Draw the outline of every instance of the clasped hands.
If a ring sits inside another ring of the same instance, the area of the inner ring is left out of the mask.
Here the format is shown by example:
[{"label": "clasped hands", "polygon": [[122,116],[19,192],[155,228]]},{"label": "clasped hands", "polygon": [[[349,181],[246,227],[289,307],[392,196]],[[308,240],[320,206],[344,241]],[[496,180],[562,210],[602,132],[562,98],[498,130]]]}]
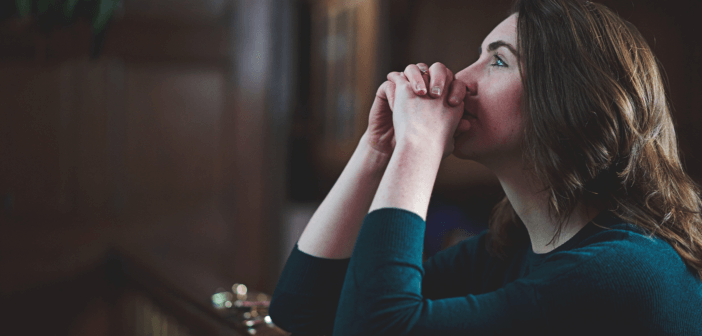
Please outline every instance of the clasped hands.
[{"label": "clasped hands", "polygon": [[392,72],[387,75],[388,80],[381,85],[377,91],[375,99],[370,111],[367,133],[369,143],[376,151],[391,155],[397,143],[408,142],[430,146],[441,152],[444,159],[453,151],[454,142],[453,137],[464,110],[464,98],[466,94],[466,85],[455,79],[453,72],[440,63],[435,63],[430,67],[423,63],[408,65],[403,72]]}]

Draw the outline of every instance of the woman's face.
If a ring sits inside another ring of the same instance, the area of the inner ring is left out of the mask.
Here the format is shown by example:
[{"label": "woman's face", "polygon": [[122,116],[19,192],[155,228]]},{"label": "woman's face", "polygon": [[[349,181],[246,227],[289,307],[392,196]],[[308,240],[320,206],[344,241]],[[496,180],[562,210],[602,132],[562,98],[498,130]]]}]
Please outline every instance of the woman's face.
[{"label": "woman's face", "polygon": [[455,135],[454,155],[463,159],[471,159],[490,166],[511,158],[521,159],[519,146],[523,138],[521,108],[522,88],[517,47],[516,13],[503,21],[482,41],[480,58],[474,63],[456,74],[456,79],[467,85],[468,93],[464,101],[466,112],[475,117],[463,117],[470,120],[471,124],[469,130]]}]

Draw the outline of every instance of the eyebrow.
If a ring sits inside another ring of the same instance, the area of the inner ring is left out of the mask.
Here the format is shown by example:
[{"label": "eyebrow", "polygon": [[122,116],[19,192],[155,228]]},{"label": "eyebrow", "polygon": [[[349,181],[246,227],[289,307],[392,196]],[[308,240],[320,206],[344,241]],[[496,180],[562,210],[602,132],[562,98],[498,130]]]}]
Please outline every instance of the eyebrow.
[{"label": "eyebrow", "polygon": [[[498,40],[493,42],[488,45],[487,50],[489,52],[493,51],[499,48],[500,47],[506,47],[518,60],[519,58],[519,54],[514,47],[510,44],[502,40]],[[479,47],[479,55],[482,54],[482,47]]]}]

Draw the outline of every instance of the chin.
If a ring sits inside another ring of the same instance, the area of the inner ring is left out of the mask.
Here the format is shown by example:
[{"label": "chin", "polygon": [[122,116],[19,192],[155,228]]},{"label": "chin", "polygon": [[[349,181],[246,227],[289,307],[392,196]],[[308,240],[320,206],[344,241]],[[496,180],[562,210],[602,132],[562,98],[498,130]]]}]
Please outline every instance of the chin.
[{"label": "chin", "polygon": [[459,159],[464,160],[469,160],[478,161],[479,156],[478,153],[476,153],[472,151],[467,151],[465,150],[461,151],[459,146],[455,146],[453,152],[452,150],[452,155]]},{"label": "chin", "polygon": [[454,149],[452,153],[453,156],[462,160],[468,160],[472,159],[470,156],[463,153],[455,149]]},{"label": "chin", "polygon": [[469,160],[474,161],[487,166],[486,163],[490,161],[494,154],[493,152],[480,151],[476,151],[470,144],[463,144],[463,147],[456,144],[453,151],[452,150],[452,155],[459,159],[464,160]]},{"label": "chin", "polygon": [[467,151],[461,151],[461,148],[466,148],[466,149],[470,148],[471,144],[468,144],[470,138],[467,138],[465,132],[457,137],[453,140],[454,146],[452,153],[452,155],[460,159],[465,160],[470,160],[474,159],[474,155]]}]

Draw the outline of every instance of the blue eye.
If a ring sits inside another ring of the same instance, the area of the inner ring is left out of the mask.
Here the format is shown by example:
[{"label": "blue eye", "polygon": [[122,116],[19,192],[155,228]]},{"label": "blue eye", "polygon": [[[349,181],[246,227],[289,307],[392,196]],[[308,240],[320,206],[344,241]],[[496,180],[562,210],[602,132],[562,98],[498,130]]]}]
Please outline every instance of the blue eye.
[{"label": "blue eye", "polygon": [[490,64],[493,66],[503,67],[507,67],[508,65],[504,62],[500,56],[496,54],[494,57],[495,60],[494,63]]}]

